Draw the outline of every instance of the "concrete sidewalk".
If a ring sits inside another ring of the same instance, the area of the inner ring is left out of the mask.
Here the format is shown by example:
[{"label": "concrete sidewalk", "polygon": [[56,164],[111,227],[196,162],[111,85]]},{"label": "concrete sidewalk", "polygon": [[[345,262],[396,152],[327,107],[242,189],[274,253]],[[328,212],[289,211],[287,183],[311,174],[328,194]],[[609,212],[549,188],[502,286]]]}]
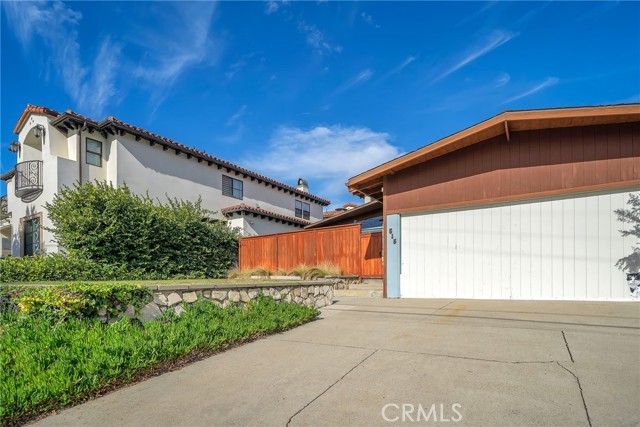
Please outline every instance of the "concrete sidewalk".
[{"label": "concrete sidewalk", "polygon": [[38,426],[265,426],[427,424],[471,425],[636,426],[640,424],[640,303],[625,303],[351,299],[345,298],[324,310],[321,319],[288,332],[260,340],[119,391],[40,421]]}]

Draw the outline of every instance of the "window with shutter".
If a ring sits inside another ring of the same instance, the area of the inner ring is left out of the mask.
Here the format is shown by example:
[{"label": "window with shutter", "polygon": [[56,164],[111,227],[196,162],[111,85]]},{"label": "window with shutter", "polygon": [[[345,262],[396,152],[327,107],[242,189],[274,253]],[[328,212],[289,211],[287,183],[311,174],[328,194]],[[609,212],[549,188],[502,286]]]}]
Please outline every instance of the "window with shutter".
[{"label": "window with shutter", "polygon": [[222,191],[223,195],[239,199],[243,199],[243,181],[235,179],[225,175],[222,175]]}]

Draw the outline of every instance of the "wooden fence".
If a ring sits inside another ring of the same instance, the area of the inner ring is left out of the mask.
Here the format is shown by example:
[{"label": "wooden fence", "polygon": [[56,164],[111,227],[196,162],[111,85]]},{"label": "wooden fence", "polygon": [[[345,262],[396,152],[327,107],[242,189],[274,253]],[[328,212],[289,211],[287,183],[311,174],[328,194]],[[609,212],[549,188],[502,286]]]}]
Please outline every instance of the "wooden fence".
[{"label": "wooden fence", "polygon": [[382,277],[382,233],[369,233],[361,234],[360,224],[355,224],[310,230],[262,236],[248,237],[240,239],[239,266],[242,270],[260,267],[275,271],[287,271],[302,264],[313,266],[325,263],[332,263],[342,270],[343,274],[358,275],[364,277]]}]

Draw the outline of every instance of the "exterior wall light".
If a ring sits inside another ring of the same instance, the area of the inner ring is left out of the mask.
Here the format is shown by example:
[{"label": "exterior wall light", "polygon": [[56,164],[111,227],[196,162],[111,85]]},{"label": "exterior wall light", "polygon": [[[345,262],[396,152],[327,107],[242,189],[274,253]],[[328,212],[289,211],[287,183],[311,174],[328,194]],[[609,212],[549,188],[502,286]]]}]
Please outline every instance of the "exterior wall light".
[{"label": "exterior wall light", "polygon": [[9,151],[13,153],[18,153],[20,149],[20,145],[19,141],[12,141],[9,145]]},{"label": "exterior wall light", "polygon": [[44,140],[45,130],[44,126],[39,124],[40,125],[36,125],[34,129],[34,136],[37,138],[41,138],[42,136],[42,142],[44,145]]}]

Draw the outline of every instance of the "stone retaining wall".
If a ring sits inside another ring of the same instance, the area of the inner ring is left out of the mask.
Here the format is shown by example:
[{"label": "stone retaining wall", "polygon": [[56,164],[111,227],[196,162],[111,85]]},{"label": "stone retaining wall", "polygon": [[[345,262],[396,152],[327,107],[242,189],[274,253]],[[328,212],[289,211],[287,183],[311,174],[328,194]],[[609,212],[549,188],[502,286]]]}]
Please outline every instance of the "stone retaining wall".
[{"label": "stone retaining wall", "polygon": [[[143,321],[150,320],[160,317],[164,311],[171,309],[178,315],[184,312],[183,303],[191,304],[199,298],[204,298],[224,308],[232,303],[240,305],[257,298],[260,293],[273,298],[277,301],[291,302],[317,308],[332,304],[334,292],[334,282],[327,280],[311,282],[279,282],[260,284],[206,285],[146,285],[153,291],[153,299],[136,313],[133,306],[129,305],[124,312],[119,313],[111,319],[115,319],[122,317],[136,318]],[[106,310],[98,314],[104,321],[108,321]]]},{"label": "stone retaining wall", "polygon": [[349,289],[350,284],[357,284],[362,283],[362,278],[356,275],[352,275],[346,276],[335,276],[325,277],[324,279],[332,282],[335,290]]}]

